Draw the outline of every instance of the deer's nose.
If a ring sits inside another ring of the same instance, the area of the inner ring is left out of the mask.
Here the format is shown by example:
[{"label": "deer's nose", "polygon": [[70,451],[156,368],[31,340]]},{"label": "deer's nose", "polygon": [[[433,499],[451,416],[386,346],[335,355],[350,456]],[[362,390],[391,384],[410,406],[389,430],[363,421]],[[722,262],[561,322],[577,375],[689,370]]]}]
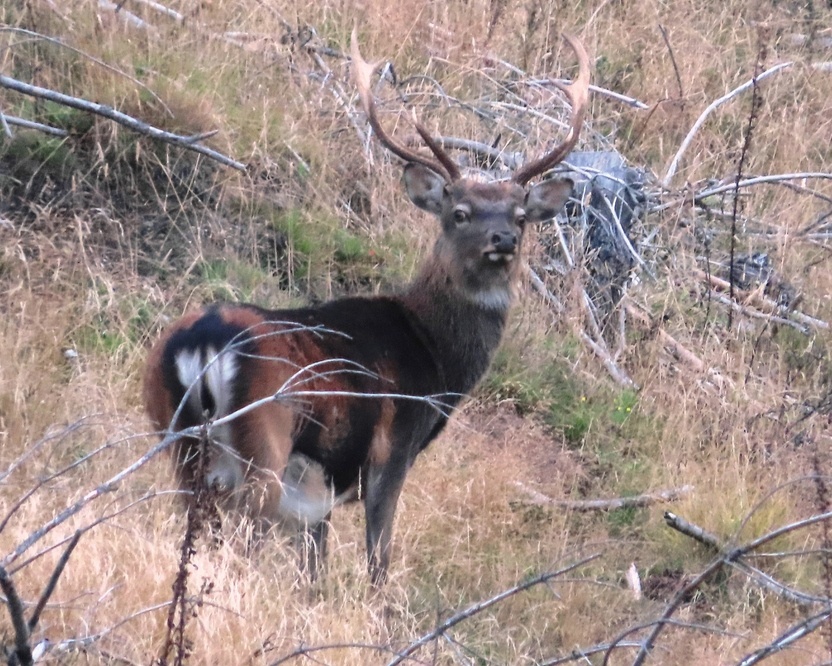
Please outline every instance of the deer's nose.
[{"label": "deer's nose", "polygon": [[505,253],[512,252],[516,249],[517,243],[517,237],[515,233],[511,231],[501,231],[493,233],[490,240],[496,252]]}]

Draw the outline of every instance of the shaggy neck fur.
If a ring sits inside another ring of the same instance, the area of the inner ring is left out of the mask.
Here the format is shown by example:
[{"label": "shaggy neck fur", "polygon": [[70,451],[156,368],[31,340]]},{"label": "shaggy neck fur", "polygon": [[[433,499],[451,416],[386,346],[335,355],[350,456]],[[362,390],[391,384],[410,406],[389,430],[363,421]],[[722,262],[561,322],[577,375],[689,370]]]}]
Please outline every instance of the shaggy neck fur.
[{"label": "shaggy neck fur", "polygon": [[434,344],[434,352],[443,369],[448,390],[455,393],[469,393],[486,371],[503,334],[512,297],[510,273],[506,272],[503,280],[492,280],[476,289],[472,289],[446,268],[446,264],[434,255],[411,285],[399,296],[399,300],[412,312]]}]

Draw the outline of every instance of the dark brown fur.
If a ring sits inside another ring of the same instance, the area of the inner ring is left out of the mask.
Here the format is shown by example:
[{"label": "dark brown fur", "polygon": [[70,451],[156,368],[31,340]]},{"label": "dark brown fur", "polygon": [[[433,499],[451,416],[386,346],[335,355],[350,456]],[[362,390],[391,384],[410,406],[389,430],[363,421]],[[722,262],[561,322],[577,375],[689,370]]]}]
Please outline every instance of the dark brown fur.
[{"label": "dark brown fur", "polygon": [[[294,522],[311,537],[309,564],[314,570],[325,549],[326,520],[334,503],[361,498],[365,503],[369,565],[374,583],[383,581],[388,566],[393,516],[405,475],[419,452],[442,431],[450,412],[483,376],[502,335],[519,267],[519,253],[524,221],[553,215],[571,191],[571,182],[547,181],[529,194],[517,184],[460,181],[450,184],[423,167],[409,165],[404,176],[412,201],[440,217],[443,232],[416,280],[400,293],[390,296],[346,298],[310,308],[270,311],[251,305],[218,304],[185,316],[169,328],[151,352],[145,377],[144,398],[150,419],[158,430],[179,430],[223,417],[260,399],[278,396],[213,432],[208,480],[225,492],[229,503],[243,510],[266,527],[277,522]],[[193,483],[195,441],[184,437],[175,445],[176,470],[183,487]],[[179,407],[190,386],[189,398]]]}]

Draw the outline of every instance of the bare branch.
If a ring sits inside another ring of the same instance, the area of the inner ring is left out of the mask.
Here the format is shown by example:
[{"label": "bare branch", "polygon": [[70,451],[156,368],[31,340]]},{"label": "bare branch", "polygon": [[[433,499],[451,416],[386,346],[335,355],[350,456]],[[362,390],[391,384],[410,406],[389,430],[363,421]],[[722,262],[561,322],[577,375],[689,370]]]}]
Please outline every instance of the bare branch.
[{"label": "bare branch", "polygon": [[722,544],[716,536],[700,527],[669,511],[664,513],[664,520],[668,526],[693,539],[713,550],[719,552],[722,548]]},{"label": "bare branch", "polygon": [[158,102],[169,116],[173,117],[173,113],[160,97],[150,88],[140,80],[113,66],[100,59],[93,56],[62,41],[62,40],[33,31],[18,27],[8,26],[1,26],[0,32],[12,32],[17,34],[21,34],[51,43],[77,54],[101,67],[110,71],[128,80],[144,90]]},{"label": "bare branch", "polygon": [[545,583],[552,579],[579,568],[600,557],[600,552],[584,558],[561,569],[541,574],[502,592],[484,601],[478,602],[461,611],[439,624],[435,629],[416,640],[399,653],[397,657],[388,663],[387,666],[396,666],[404,661],[421,648],[442,635],[447,630],[463,621],[480,613],[492,606],[519,593],[537,585]]},{"label": "bare branch", "polygon": [[71,554],[77,545],[83,532],[79,530],[77,530],[55,567],[52,574],[37,603],[28,622],[28,626],[30,633],[36,627],[42,612],[53,592]]},{"label": "bare branch", "polygon": [[6,122],[10,125],[14,125],[28,129],[34,129],[54,136],[63,137],[68,136],[69,132],[63,129],[53,127],[13,116],[0,114],[0,119]]},{"label": "bare branch", "polygon": [[832,609],[828,608],[823,611],[798,623],[779,636],[775,641],[747,656],[742,661],[738,662],[738,666],[752,666],[781,651],[793,643],[807,636],[821,626],[828,618],[832,617]]},{"label": "bare branch", "polygon": [[131,129],[136,132],[164,142],[184,148],[204,155],[227,166],[243,171],[247,168],[245,164],[236,161],[210,148],[194,142],[193,138],[176,134],[162,130],[114,109],[108,106],[63,94],[52,90],[31,85],[4,75],[0,73],[0,86],[26,95],[44,99],[106,118]]},{"label": "bare branch", "polygon": [[0,585],[7,599],[7,604],[15,634],[15,647],[13,655],[17,660],[8,659],[10,665],[16,663],[20,666],[29,666],[33,664],[32,652],[29,643],[30,633],[28,624],[25,619],[22,603],[13,582],[4,567],[0,566]]},{"label": "bare branch", "polygon": [[772,75],[793,65],[793,62],[785,62],[774,66],[757,76],[739,86],[725,95],[712,102],[703,112],[697,120],[683,141],[673,159],[661,183],[662,187],[669,188],[680,162],[696,134],[713,111],[723,104],[748,90]]},{"label": "bare branch", "polygon": [[552,498],[527,486],[521,482],[514,482],[513,485],[527,495],[532,503],[538,505],[548,505],[561,507],[578,512],[601,511],[610,511],[625,508],[640,508],[659,503],[675,501],[693,492],[694,488],[690,485],[627,497],[623,497],[611,499],[579,500],[558,499]]},{"label": "bare branch", "polygon": [[738,188],[748,187],[759,184],[784,183],[793,180],[819,179],[824,180],[832,180],[832,173],[820,172],[800,172],[796,173],[775,174],[745,178],[736,183],[723,184],[698,192],[694,197],[694,201],[701,202],[709,197],[728,192],[734,191]]},{"label": "bare branch", "polygon": [[164,450],[180,437],[180,433],[166,435],[159,443],[154,446],[137,460],[94,489],[88,492],[81,498],[34,531],[25,539],[15,547],[13,551],[4,557],[0,566],[7,566],[25,552],[34,544],[59,525],[78,513],[87,505],[98,497],[115,489],[120,482],[142,467]]}]

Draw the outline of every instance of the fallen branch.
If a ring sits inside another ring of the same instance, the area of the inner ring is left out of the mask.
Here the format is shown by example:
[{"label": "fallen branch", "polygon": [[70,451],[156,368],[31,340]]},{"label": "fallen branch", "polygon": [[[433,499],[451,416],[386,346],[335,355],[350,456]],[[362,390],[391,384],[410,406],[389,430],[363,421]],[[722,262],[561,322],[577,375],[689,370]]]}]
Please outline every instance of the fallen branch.
[{"label": "fallen branch", "polygon": [[629,314],[638,322],[651,331],[656,331],[662,343],[669,349],[671,354],[679,360],[684,362],[697,372],[701,372],[705,370],[705,363],[696,355],[688,349],[672,336],[663,328],[654,323],[649,314],[645,312],[628,298],[623,303],[625,310]]},{"label": "fallen branch", "polygon": [[643,508],[654,504],[675,501],[693,492],[694,487],[689,485],[634,496],[609,499],[581,500],[555,499],[526,486],[521,482],[514,482],[514,486],[527,495],[531,503],[537,505],[547,505],[561,507],[578,512],[601,511],[610,511],[625,508]]},{"label": "fallen branch", "polygon": [[582,340],[599,359],[613,379],[622,386],[636,390],[640,388],[636,382],[623,370],[617,365],[607,350],[589,336],[585,331],[581,330],[579,334]]},{"label": "fallen branch", "polygon": [[718,552],[722,549],[722,545],[716,536],[700,527],[669,511],[664,513],[664,520],[668,526],[689,537],[697,541],[712,550]]},{"label": "fallen branch", "polygon": [[164,142],[173,145],[202,154],[220,163],[242,171],[246,170],[246,165],[198,143],[202,135],[190,136],[184,136],[159,129],[133,117],[118,111],[108,106],[63,94],[55,91],[28,84],[4,75],[0,74],[0,86],[30,96],[40,98],[106,118],[126,127],[136,132]]},{"label": "fallen branch", "polygon": [[778,64],[746,82],[713,102],[707,107],[696,121],[677,151],[661,183],[664,188],[668,188],[678,168],[680,162],[697,132],[707,119],[709,115],[721,105],[746,91],[777,72],[792,66],[794,62],[786,62]]},{"label": "fallen branch", "polygon": [[[588,657],[592,655],[607,651],[611,648],[611,644],[601,644],[586,648],[576,648],[567,656],[550,659],[540,662],[538,666],[555,666],[575,661],[581,661],[584,663],[590,663]],[[634,641],[621,641],[615,646],[618,648],[639,648],[641,643]]]},{"label": "fallen branch", "polygon": [[[806,326],[823,329],[828,329],[830,326],[828,322],[815,318],[798,311],[787,308],[768,298],[757,290],[753,291],[742,290],[735,286],[734,293],[736,297],[764,311],[758,312],[749,311],[750,316],[775,317],[774,321],[794,326],[798,322]],[[692,274],[721,291],[730,291],[730,282],[711,274],[707,274],[702,270],[694,269]],[[743,307],[740,303],[733,302],[736,307]],[[784,319],[785,315],[792,319]]]},{"label": "fallen branch", "polygon": [[737,189],[761,184],[776,184],[789,185],[791,180],[809,179],[828,180],[832,180],[832,173],[820,172],[801,172],[797,173],[775,174],[745,178],[736,183],[722,184],[699,192],[694,195],[694,202],[701,203],[706,199],[722,193],[736,191]]},{"label": "fallen branch", "polygon": [[443,635],[447,630],[463,621],[472,617],[492,606],[506,599],[537,585],[545,583],[552,579],[576,569],[600,557],[600,553],[596,553],[560,569],[539,575],[512,587],[484,601],[478,602],[455,614],[438,625],[435,629],[416,640],[399,653],[397,657],[388,663],[387,666],[396,666],[404,661],[411,655],[427,644]]},{"label": "fallen branch", "polygon": [[[5,124],[17,126],[29,129],[37,130],[54,136],[65,137],[69,134],[67,130],[61,129],[9,115],[0,114],[0,119]],[[6,134],[11,137],[11,131]]]},{"label": "fallen branch", "polygon": [[745,657],[742,661],[738,662],[738,666],[752,666],[760,662],[764,659],[783,650],[793,643],[803,638],[811,633],[821,626],[824,622],[832,616],[832,609],[828,608],[827,609],[798,623],[789,629],[768,645]]},{"label": "fallen branch", "polygon": [[0,565],[0,586],[6,597],[6,603],[10,614],[15,636],[15,644],[14,651],[7,655],[9,666],[32,666],[34,662],[33,651],[30,643],[31,633],[36,627],[42,612],[55,588],[72,552],[76,548],[82,532],[77,531],[56,565],[28,621],[25,618],[23,604],[17,593],[16,588],[5,568]]}]

